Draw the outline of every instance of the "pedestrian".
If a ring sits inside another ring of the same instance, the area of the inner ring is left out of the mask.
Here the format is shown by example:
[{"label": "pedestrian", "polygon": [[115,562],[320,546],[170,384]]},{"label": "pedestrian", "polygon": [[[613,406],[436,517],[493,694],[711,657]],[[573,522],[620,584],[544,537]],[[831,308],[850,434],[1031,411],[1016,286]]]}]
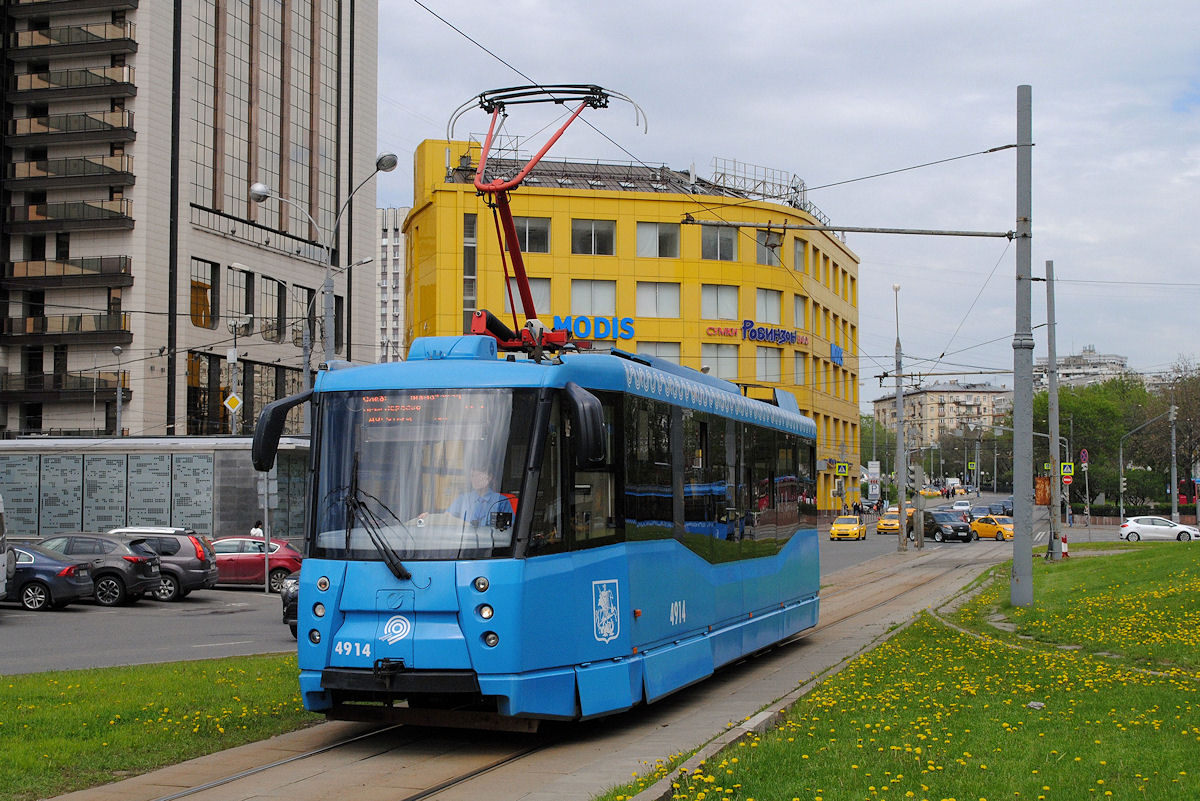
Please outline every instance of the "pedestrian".
[{"label": "pedestrian", "polygon": [[250,537],[264,538],[263,521],[257,519],[250,532]]}]

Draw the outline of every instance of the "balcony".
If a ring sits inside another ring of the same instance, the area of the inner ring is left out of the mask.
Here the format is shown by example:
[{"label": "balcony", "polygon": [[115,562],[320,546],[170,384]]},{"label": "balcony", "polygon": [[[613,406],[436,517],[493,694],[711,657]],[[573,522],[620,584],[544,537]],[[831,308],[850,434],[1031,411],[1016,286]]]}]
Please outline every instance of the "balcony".
[{"label": "balcony", "polygon": [[14,317],[3,320],[4,345],[35,344],[43,345],[77,343],[85,339],[89,345],[107,345],[120,344],[124,346],[132,343],[132,334],[129,330],[128,314],[90,314],[23,317]]},{"label": "balcony", "polygon": [[66,100],[101,98],[132,97],[138,92],[134,82],[134,69],[128,66],[53,70],[44,72],[17,74],[10,79],[7,101],[11,103],[43,103]]},{"label": "balcony", "polygon": [[77,14],[90,11],[133,10],[138,8],[138,0],[9,0],[5,7],[5,11],[10,18],[19,19],[34,17],[45,17],[63,14]]},{"label": "balcony", "polygon": [[133,395],[128,388],[128,372],[100,371],[91,373],[74,373],[28,374],[16,373],[0,374],[0,403],[19,403],[78,402],[93,400],[102,403],[115,401],[119,382],[124,402],[128,403]]},{"label": "balcony", "polygon": [[25,191],[49,189],[113,187],[134,185],[135,181],[133,170],[133,157],[128,155],[98,156],[69,157],[30,161],[13,161],[8,166],[4,181],[4,188],[9,191]]},{"label": "balcony", "polygon": [[5,230],[10,233],[29,233],[92,230],[114,230],[131,229],[135,226],[132,216],[132,201],[128,199],[113,200],[67,201],[11,206],[6,209]]},{"label": "balcony", "polygon": [[8,56],[14,62],[20,62],[69,57],[136,53],[138,46],[135,40],[136,27],[131,21],[122,24],[99,23],[19,31],[10,34]]},{"label": "balcony", "polygon": [[124,287],[133,285],[131,270],[132,259],[127,256],[105,256],[101,257],[48,260],[29,260],[3,263],[3,273],[0,277],[0,289],[37,289],[99,287]]},{"label": "balcony", "polygon": [[106,112],[86,112],[11,119],[7,127],[6,144],[15,147],[37,147],[64,144],[93,143],[121,143],[134,141],[136,136],[133,111],[110,111]]}]

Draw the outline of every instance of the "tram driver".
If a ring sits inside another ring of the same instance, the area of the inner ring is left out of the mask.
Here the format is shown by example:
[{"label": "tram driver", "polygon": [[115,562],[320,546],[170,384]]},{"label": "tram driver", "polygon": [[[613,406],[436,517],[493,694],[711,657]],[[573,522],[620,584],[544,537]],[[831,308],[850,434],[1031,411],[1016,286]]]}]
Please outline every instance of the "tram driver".
[{"label": "tram driver", "polygon": [[[457,496],[446,510],[447,514],[463,520],[470,525],[478,527],[494,526],[498,528],[506,528],[510,525],[515,511],[516,501],[515,496],[499,492],[492,488],[494,478],[490,471],[480,468],[475,468],[470,471],[471,488]],[[499,518],[498,515],[507,515],[506,522],[501,523],[505,518]],[[424,519],[428,513],[422,513],[419,518]]]}]

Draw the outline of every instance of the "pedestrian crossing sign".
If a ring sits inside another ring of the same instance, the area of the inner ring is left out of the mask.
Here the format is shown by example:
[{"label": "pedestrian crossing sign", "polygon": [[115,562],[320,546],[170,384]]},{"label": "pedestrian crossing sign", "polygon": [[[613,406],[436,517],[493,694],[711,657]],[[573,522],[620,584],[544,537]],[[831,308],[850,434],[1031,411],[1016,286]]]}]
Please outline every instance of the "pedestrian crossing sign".
[{"label": "pedestrian crossing sign", "polygon": [[1074,463],[1068,462],[1063,462],[1060,466],[1061,475],[1066,476],[1074,476]]},{"label": "pedestrian crossing sign", "polygon": [[837,462],[835,465],[835,475],[842,476],[849,476],[849,463],[843,462]]}]

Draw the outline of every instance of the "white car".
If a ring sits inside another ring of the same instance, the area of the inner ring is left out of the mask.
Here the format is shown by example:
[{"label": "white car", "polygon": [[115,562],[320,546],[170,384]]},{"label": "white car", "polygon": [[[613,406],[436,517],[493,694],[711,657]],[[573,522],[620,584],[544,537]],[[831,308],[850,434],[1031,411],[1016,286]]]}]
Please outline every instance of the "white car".
[{"label": "white car", "polygon": [[1200,539],[1200,531],[1195,527],[1175,523],[1168,519],[1156,516],[1144,516],[1127,519],[1121,526],[1119,530],[1119,538],[1125,540],[1136,542],[1142,539],[1155,539],[1188,541]]},{"label": "white car", "polygon": [[970,500],[963,498],[954,501],[951,507],[955,512],[969,513],[972,504]]}]

